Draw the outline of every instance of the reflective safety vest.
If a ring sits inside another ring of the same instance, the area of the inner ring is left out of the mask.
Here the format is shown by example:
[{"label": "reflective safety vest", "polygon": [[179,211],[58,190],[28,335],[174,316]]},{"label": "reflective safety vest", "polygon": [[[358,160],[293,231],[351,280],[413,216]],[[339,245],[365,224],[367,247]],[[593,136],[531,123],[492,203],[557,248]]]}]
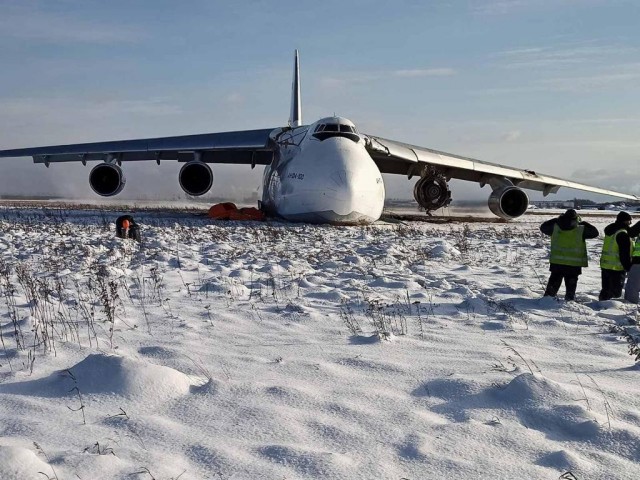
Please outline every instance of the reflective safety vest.
[{"label": "reflective safety vest", "polygon": [[640,236],[636,238],[632,252],[632,256],[635,257],[640,257]]},{"label": "reflective safety vest", "polygon": [[603,269],[618,271],[624,271],[624,268],[620,260],[619,249],[617,242],[617,235],[627,230],[621,229],[610,235],[605,235],[600,262],[600,267]]},{"label": "reflective safety vest", "polygon": [[551,242],[550,263],[564,265],[580,267],[584,267],[588,266],[588,259],[586,245],[583,238],[584,230],[584,226],[579,226],[573,229],[567,230],[563,230],[556,224],[551,237]]}]

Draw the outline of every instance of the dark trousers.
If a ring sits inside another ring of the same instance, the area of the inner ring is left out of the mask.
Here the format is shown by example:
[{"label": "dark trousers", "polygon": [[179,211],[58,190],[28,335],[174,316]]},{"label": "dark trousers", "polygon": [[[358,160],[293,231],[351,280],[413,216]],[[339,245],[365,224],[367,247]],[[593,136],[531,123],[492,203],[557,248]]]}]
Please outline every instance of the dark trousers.
[{"label": "dark trousers", "polygon": [[544,295],[545,296],[555,296],[560,288],[563,280],[565,284],[565,300],[574,300],[578,281],[578,275],[574,274],[569,274],[552,271],[550,275]]},{"label": "dark trousers", "polygon": [[626,271],[620,271],[605,269],[601,269],[602,289],[599,295],[599,300],[607,300],[621,297],[624,285],[626,275]]}]

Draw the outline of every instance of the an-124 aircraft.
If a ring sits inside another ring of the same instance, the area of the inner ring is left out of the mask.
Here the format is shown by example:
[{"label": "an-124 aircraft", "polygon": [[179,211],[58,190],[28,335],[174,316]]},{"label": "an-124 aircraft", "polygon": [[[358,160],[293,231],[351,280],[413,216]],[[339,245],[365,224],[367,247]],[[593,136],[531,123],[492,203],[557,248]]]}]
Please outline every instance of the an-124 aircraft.
[{"label": "an-124 aircraft", "polygon": [[386,191],[381,173],[420,177],[413,189],[415,200],[427,213],[446,206],[452,201],[448,181],[454,178],[490,185],[489,207],[494,214],[505,219],[516,219],[527,210],[529,199],[523,188],[541,191],[546,195],[565,187],[639,201],[638,196],[608,190],[512,167],[487,162],[390,140],[360,132],[350,120],[338,116],[323,118],[310,125],[303,125],[302,118],[298,51],[295,55],[291,113],[288,127],[147,139],[129,140],[17,149],[0,151],[0,157],[32,156],[35,163],[79,162],[100,161],[89,173],[90,187],[99,195],[108,197],[120,193],[126,184],[122,164],[131,161],[154,160],[158,163],[169,159],[183,162],[178,178],[180,186],[190,196],[200,196],[209,191],[214,183],[210,163],[264,165],[262,208],[266,214],[292,221],[337,224],[368,224],[381,217]]}]

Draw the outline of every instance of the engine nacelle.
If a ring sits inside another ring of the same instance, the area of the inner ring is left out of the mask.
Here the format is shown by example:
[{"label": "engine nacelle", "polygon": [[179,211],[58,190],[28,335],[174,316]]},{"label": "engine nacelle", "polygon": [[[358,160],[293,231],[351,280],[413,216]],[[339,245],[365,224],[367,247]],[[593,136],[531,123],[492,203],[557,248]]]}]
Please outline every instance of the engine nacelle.
[{"label": "engine nacelle", "polygon": [[507,220],[516,218],[524,214],[528,208],[529,200],[527,194],[521,189],[515,186],[504,186],[493,191],[490,196],[488,201],[488,205],[491,211],[496,215]]},{"label": "engine nacelle", "polygon": [[94,192],[105,197],[113,196],[121,192],[125,185],[126,180],[121,168],[116,164],[104,163],[100,163],[91,170],[89,177],[89,183]]},{"label": "engine nacelle", "polygon": [[414,186],[414,197],[417,203],[428,213],[434,210],[448,206],[451,201],[451,193],[445,176],[432,167],[430,167],[423,172],[421,177]]},{"label": "engine nacelle", "polygon": [[213,182],[213,174],[210,167],[205,163],[200,161],[194,160],[183,165],[179,173],[179,183],[184,192],[192,196],[200,196],[208,192],[212,186]]}]

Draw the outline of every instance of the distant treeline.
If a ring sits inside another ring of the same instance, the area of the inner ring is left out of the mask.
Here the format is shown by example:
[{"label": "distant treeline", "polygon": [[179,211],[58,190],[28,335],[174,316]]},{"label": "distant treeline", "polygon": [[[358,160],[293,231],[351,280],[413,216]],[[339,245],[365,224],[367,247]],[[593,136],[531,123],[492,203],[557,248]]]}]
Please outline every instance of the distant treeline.
[{"label": "distant treeline", "polygon": [[0,200],[52,200],[60,197],[55,197],[44,195],[38,196],[40,195],[14,195],[10,194],[6,195],[0,195]]}]

